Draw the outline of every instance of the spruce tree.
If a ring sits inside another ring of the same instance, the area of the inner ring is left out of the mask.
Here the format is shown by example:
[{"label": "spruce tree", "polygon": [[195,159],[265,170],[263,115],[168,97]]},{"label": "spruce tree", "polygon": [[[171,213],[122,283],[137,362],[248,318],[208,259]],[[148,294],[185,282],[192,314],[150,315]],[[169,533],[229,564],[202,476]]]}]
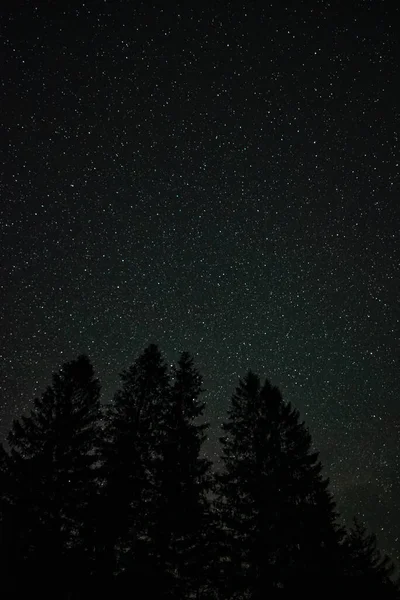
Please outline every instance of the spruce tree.
[{"label": "spruce tree", "polygon": [[187,353],[182,353],[177,366],[173,368],[170,390],[161,408],[161,417],[158,428],[158,436],[157,460],[155,464],[155,480],[157,493],[155,497],[153,519],[150,535],[159,570],[163,577],[164,585],[160,592],[160,598],[183,599],[204,597],[208,594],[207,576],[211,558],[209,552],[209,539],[211,523],[210,503],[207,497],[211,485],[210,462],[201,456],[201,449],[206,437],[207,424],[199,422],[206,405],[200,399],[202,388],[202,378],[194,365],[193,358]]},{"label": "spruce tree", "polygon": [[377,542],[375,534],[368,532],[364,524],[355,518],[352,526],[346,534],[343,543],[347,590],[362,595],[372,595],[383,599],[388,598],[400,598],[398,583],[391,579],[396,568],[389,557],[378,549]]},{"label": "spruce tree", "polygon": [[104,486],[102,490],[104,522],[102,540],[104,568],[100,569],[104,573],[113,561],[112,569],[108,571],[109,586],[118,597],[122,589],[134,585],[136,597],[181,598],[205,596],[208,563],[207,544],[211,516],[207,495],[210,485],[210,463],[200,456],[207,425],[197,422],[203,416],[204,404],[201,400],[201,377],[187,352],[182,354],[176,368],[170,373],[157,346],[149,345],[131,367],[122,373],[122,386],[107,410],[103,454]]},{"label": "spruce tree", "polygon": [[102,524],[99,533],[99,580],[103,580],[103,585],[113,590],[135,584],[136,589],[150,594],[152,587],[158,585],[155,561],[151,554],[148,531],[152,506],[155,500],[154,462],[157,457],[157,429],[161,414],[161,409],[169,388],[169,379],[166,365],[156,344],[150,344],[128,369],[121,373],[122,386],[116,393],[112,403],[106,408],[102,457],[102,475],[103,479],[101,499]]},{"label": "spruce tree", "polygon": [[15,420],[8,436],[10,455],[3,458],[2,463],[7,462],[7,482],[5,498],[6,510],[11,527],[5,523],[14,552],[14,568],[18,574],[18,588],[17,595],[28,589],[44,597],[72,597],[78,596],[78,591],[90,570],[90,559],[93,555],[93,540],[94,526],[91,515],[91,505],[96,489],[96,475],[95,464],[97,460],[98,428],[100,409],[100,387],[89,359],[83,355],[65,365],[53,377],[52,383],[42,395],[34,400],[34,407],[29,416],[22,416],[20,420]]},{"label": "spruce tree", "polygon": [[262,388],[259,378],[250,371],[233,394],[228,412],[228,421],[223,424],[222,451],[222,470],[217,475],[217,498],[215,504],[221,522],[221,577],[219,583],[221,597],[229,598],[265,598],[269,594],[307,591],[312,594],[321,592],[324,578],[337,573],[339,559],[338,548],[342,532],[336,525],[335,505],[328,489],[328,480],[323,478],[317,452],[311,450],[311,435],[299,418],[299,412],[283,401],[280,391],[266,380]]},{"label": "spruce tree", "polygon": [[13,487],[12,476],[10,468],[10,458],[1,443],[0,448],[0,562],[2,569],[1,573],[2,587],[3,591],[8,594],[15,590],[18,576],[16,567],[18,558],[17,531],[14,531],[12,519],[13,515]]}]

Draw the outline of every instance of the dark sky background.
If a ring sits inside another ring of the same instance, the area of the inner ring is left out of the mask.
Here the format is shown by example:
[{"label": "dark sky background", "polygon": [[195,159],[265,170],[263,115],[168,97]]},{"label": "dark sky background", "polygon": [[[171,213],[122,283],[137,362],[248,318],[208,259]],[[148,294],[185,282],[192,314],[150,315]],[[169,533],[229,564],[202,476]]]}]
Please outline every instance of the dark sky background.
[{"label": "dark sky background", "polygon": [[0,349],[1,433],[6,435],[12,419],[31,407],[33,396],[42,392],[59,365],[84,351],[90,356],[103,385],[103,400],[109,401],[118,383],[118,373],[130,364],[149,342],[158,343],[170,362],[184,349],[192,353],[205,379],[208,418],[212,426],[206,452],[216,460],[218,428],[238,379],[250,368],[280,387],[308,424],[344,516],[360,515],[376,533],[382,546],[396,558],[400,558],[399,232],[400,218],[398,137],[400,133],[398,11],[388,14],[390,2],[263,2],[194,4],[166,2],[164,8],[134,1],[24,2],[16,0],[2,7],[0,85],[1,200],[0,225]]}]

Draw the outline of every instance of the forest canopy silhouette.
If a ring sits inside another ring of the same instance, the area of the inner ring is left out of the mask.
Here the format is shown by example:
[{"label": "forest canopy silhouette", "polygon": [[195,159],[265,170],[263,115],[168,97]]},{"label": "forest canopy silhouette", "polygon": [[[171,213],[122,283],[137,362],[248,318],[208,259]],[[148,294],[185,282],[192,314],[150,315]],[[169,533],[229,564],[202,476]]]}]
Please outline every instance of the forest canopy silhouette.
[{"label": "forest canopy silhouette", "polygon": [[306,595],[315,599],[327,594],[354,593],[361,597],[400,598],[399,586],[393,577],[394,566],[389,558],[378,549],[376,539],[357,519],[350,529],[343,526],[309,432],[297,409],[284,400],[278,388],[249,370],[233,392],[221,434],[220,468],[216,472],[202,450],[208,427],[204,420],[202,377],[189,353],[183,352],[175,365],[169,368],[157,346],[151,343],[121,375],[119,388],[110,404],[100,403],[101,387],[88,356],[82,355],[62,366],[40,398],[35,399],[30,414],[14,421],[7,438],[7,448],[0,446],[0,538],[3,598],[14,599],[37,595],[43,598],[140,598],[214,600],[278,598]]}]

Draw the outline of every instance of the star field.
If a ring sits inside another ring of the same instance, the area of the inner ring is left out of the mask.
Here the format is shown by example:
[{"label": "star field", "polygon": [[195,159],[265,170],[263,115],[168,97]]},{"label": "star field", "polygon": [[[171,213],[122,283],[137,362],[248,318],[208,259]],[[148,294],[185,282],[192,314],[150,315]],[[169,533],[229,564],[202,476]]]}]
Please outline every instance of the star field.
[{"label": "star field", "polygon": [[170,362],[183,350],[193,353],[204,377],[211,430],[206,452],[217,461],[217,438],[233,387],[249,368],[271,379],[300,410],[310,429],[344,517],[359,515],[374,529],[383,548],[400,559],[400,499],[399,310],[399,182],[398,35],[388,3],[354,2],[347,8],[327,3],[247,3],[238,9],[218,2],[212,9],[172,3],[165,9],[140,3],[89,1],[85,3],[14,3],[4,11],[2,39],[0,225],[0,370],[2,434],[44,388],[57,366],[84,351],[91,357],[103,386],[103,400],[109,400],[118,384],[118,375],[150,341],[158,344]]}]

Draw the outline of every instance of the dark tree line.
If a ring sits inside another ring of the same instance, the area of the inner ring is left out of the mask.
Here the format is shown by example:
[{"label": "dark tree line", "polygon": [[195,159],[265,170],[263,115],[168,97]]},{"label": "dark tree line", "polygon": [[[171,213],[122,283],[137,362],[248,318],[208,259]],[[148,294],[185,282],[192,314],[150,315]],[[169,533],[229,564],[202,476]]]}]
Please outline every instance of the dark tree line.
[{"label": "dark tree line", "polygon": [[279,390],[249,371],[233,394],[221,438],[221,468],[213,472],[211,463],[201,455],[208,425],[201,422],[205,407],[201,398],[203,381],[189,354],[183,352],[176,366],[169,370],[157,346],[151,344],[121,376],[121,385],[112,402],[105,407],[100,404],[100,386],[88,357],[80,356],[53,375],[52,385],[35,402],[30,415],[15,421],[8,436],[8,448],[0,447],[0,514],[1,590],[3,598],[21,599],[30,596],[76,600],[83,598],[156,598],[160,600],[257,600],[307,594],[311,598],[348,592],[368,597],[399,598],[398,584],[392,581],[393,563],[377,549],[376,539],[357,520],[349,531],[342,527],[317,453],[311,450],[311,437],[297,410],[283,400]]}]

